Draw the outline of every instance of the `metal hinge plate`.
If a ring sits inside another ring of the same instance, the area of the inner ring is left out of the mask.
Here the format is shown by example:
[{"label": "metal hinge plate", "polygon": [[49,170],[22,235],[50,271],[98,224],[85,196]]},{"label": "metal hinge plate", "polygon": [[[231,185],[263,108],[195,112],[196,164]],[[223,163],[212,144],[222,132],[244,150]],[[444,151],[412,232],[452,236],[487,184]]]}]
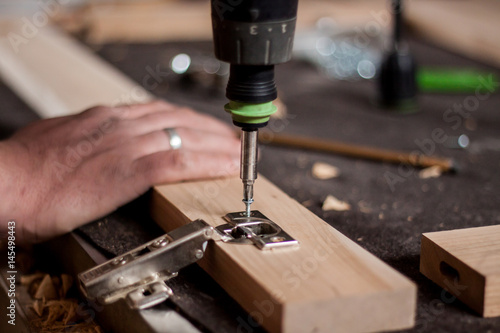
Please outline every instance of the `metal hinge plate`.
[{"label": "metal hinge plate", "polygon": [[135,249],[84,272],[79,274],[80,289],[87,298],[108,304],[124,298],[132,309],[143,309],[151,307],[164,301],[172,295],[172,291],[165,282],[171,278],[177,276],[177,272],[182,268],[196,262],[203,257],[209,240],[221,240],[228,243],[243,244],[252,244],[262,250],[293,246],[300,244],[276,224],[258,211],[252,211],[250,218],[243,212],[229,213],[224,217],[228,223],[214,228],[210,226],[203,220],[197,220],[174,230]]},{"label": "metal hinge plate", "polygon": [[253,244],[257,247],[262,250],[293,246],[298,246],[299,242],[287,233],[277,224],[269,219],[259,211],[252,211],[250,216],[247,216],[245,212],[236,212],[226,214],[224,218],[228,223],[215,228],[221,236],[223,242],[242,244]]},{"label": "metal hinge plate", "polygon": [[79,274],[80,288],[85,296],[90,299],[97,300],[106,304],[111,303],[121,298],[126,299],[131,308],[141,309],[151,307],[164,301],[173,294],[171,290],[164,281],[176,276],[178,271],[182,268],[197,261],[203,257],[209,239],[219,238],[213,227],[201,220],[196,220],[124,254],[84,272]]}]

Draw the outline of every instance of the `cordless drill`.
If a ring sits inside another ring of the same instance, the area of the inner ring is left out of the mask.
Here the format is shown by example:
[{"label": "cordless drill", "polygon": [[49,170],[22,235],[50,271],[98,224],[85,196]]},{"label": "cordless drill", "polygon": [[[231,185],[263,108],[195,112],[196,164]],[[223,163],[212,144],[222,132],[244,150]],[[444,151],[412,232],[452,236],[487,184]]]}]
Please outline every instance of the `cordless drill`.
[{"label": "cordless drill", "polygon": [[211,0],[212,22],[215,54],[217,58],[230,64],[230,75],[226,90],[226,96],[230,101],[224,107],[227,112],[231,113],[234,125],[242,127],[241,144],[240,176],[243,183],[243,199],[246,215],[251,216],[250,206],[253,201],[253,186],[257,177],[258,129],[267,125],[270,117],[277,109],[271,102],[277,98],[277,91],[274,79],[274,65],[286,62],[291,58],[297,11],[298,0]]}]

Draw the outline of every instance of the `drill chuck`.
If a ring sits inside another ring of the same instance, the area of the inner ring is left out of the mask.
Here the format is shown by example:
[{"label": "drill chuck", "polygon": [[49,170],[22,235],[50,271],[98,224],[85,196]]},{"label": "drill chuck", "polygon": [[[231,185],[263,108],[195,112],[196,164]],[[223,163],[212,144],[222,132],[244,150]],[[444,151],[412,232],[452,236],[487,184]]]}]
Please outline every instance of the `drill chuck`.
[{"label": "drill chuck", "polygon": [[211,0],[215,56],[220,60],[230,63],[230,76],[226,92],[228,99],[232,101],[251,103],[263,103],[272,101],[277,98],[277,92],[274,81],[274,65],[289,61],[292,55],[293,41],[295,29],[298,0],[226,0]]}]

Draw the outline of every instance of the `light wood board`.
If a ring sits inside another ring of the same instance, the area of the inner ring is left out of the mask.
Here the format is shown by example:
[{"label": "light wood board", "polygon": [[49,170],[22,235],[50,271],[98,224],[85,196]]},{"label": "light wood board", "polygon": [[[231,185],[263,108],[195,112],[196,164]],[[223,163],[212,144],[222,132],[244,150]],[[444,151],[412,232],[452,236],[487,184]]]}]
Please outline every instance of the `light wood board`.
[{"label": "light wood board", "polygon": [[[151,1],[120,1],[94,2],[76,11],[67,10],[54,17],[54,21],[68,31],[84,36],[86,41],[93,44],[100,44],[108,42],[154,42],[178,40],[186,41],[193,40],[212,40],[212,31],[210,13],[210,1],[200,1],[188,2],[181,0],[161,1],[153,0]],[[313,28],[319,19],[327,17],[333,19],[340,28],[355,28],[364,29],[367,22],[375,23],[380,20],[378,13],[385,12],[383,16],[389,18],[386,0],[327,1],[323,0],[305,0],[299,2],[297,30]],[[380,23],[388,23],[388,20]]]},{"label": "light wood board", "polygon": [[[300,241],[300,248],[263,252],[254,247],[216,242],[207,252],[207,257],[199,264],[248,311],[264,321],[264,326],[272,332],[359,332],[398,329],[413,326],[416,287],[408,280],[337,231],[277,188],[260,175],[255,186],[255,202],[251,207],[259,210]],[[225,223],[222,218],[225,213],[241,210],[241,180],[232,178],[202,182],[167,185],[155,187],[152,214],[155,220],[167,231],[179,226],[193,219],[200,218],[215,226]]]},{"label": "light wood board", "polygon": [[[255,319],[271,332],[348,332],[404,329],[413,326],[416,302],[416,287],[412,282],[341,234],[277,188],[260,175],[255,188],[257,200],[252,208],[259,209],[302,243],[298,249],[285,249],[267,252],[260,251],[251,245],[243,246],[218,242],[211,245],[200,265],[244,307]],[[48,87],[53,99],[31,97],[30,105],[46,117],[51,114],[52,107],[60,105],[56,114],[75,112],[78,106],[113,102],[122,94],[132,89],[140,89],[123,76],[85,49],[53,29],[43,29],[25,48],[26,55],[15,59],[14,63],[29,75],[18,78],[22,84],[12,85],[13,89],[24,98]],[[152,204],[152,216],[167,231],[200,217],[215,226],[223,223],[222,215],[241,209],[242,183],[236,178],[155,186]],[[8,82],[13,82],[15,72],[8,69],[9,62],[0,67],[0,75]],[[237,318],[242,330],[252,328],[253,321],[249,318]],[[8,43],[4,38],[0,43],[0,59],[9,54]],[[75,92],[67,91],[75,79],[79,82]],[[38,56],[28,56],[28,52],[36,52]]]},{"label": "light wood board", "polygon": [[50,27],[46,26],[30,30],[24,22],[20,20],[14,21],[4,21],[0,23],[0,78],[14,90],[29,106],[43,117],[47,118],[76,113],[93,106],[127,104],[149,100],[153,97],[140,86],[102,60],[97,57],[87,48],[68,36]]},{"label": "light wood board", "polygon": [[445,0],[413,0],[408,2],[408,8],[406,15],[408,22],[417,33],[441,46],[458,52],[472,58],[498,66],[500,65],[500,15],[500,0],[465,0],[461,1]]},{"label": "light wood board", "polygon": [[500,316],[500,225],[429,233],[423,234],[421,248],[420,272],[485,317]]}]

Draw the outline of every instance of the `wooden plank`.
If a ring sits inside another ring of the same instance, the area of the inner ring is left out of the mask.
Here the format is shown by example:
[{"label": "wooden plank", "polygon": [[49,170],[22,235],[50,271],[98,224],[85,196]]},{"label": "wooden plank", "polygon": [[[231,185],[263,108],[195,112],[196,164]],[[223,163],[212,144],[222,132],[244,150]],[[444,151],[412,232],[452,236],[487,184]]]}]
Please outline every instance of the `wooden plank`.
[{"label": "wooden plank", "polygon": [[500,21],[498,17],[500,10],[500,2],[496,0],[467,0],[463,1],[435,0],[430,1],[422,0],[408,1],[409,9],[405,12],[409,23],[416,32],[443,47],[448,48],[472,58],[495,65],[500,65],[500,33]]},{"label": "wooden plank", "polygon": [[[273,185],[260,175],[255,187],[255,202],[252,207],[262,212],[300,241],[300,248],[263,252],[252,246],[245,246],[216,242],[207,252],[206,258],[199,263],[222,287],[271,332],[350,332],[401,329],[412,326],[415,307],[416,288],[411,282],[351,241]],[[155,187],[152,208],[153,218],[167,231],[197,218],[202,218],[214,227],[224,223],[222,216],[228,212],[241,210],[241,181],[237,179],[223,179],[212,181],[184,183]]]},{"label": "wooden plank", "polygon": [[420,272],[445,289],[484,317],[500,316],[500,225],[429,233],[423,234],[421,248]]},{"label": "wooden plank", "polygon": [[[212,34],[210,14],[210,3],[206,1],[153,1],[134,2],[99,2],[93,3],[75,12],[69,9],[54,18],[55,22],[69,31],[84,37],[88,43],[99,44],[110,42],[154,42],[178,40],[212,40]],[[387,8],[387,2],[383,0],[332,1],[318,0],[299,1],[297,30],[313,28],[319,19],[327,17],[332,18],[339,27],[368,29],[366,22],[377,22],[373,13],[381,12]]]},{"label": "wooden plank", "polygon": [[[416,287],[412,282],[347,238],[260,176],[255,187],[257,201],[252,208],[259,209],[302,243],[298,249],[284,249],[266,252],[260,251],[253,246],[241,246],[219,242],[212,244],[201,264],[254,318],[271,332],[296,332],[369,331],[404,329],[413,326],[416,301]],[[86,104],[102,103],[98,97],[86,92],[96,89],[109,92],[109,97],[112,102],[120,93],[127,92],[130,83],[108,66],[107,71],[114,72],[107,80],[101,79],[101,74],[87,68],[91,53],[80,47],[61,47],[57,57],[43,56],[59,41],[68,42],[58,31],[44,29],[39,32],[38,41],[26,44],[27,49],[22,52],[37,52],[39,57],[21,57],[17,66],[33,69],[35,75],[23,77],[24,85],[13,86],[21,96],[30,95],[23,89],[41,88],[47,82],[55,99],[61,105],[61,113],[66,108],[77,105],[76,101],[82,98],[78,94],[86,95]],[[227,213],[241,209],[241,180],[232,178],[160,186],[155,188],[152,203],[152,214],[158,223],[167,231],[198,217],[215,226],[223,223],[222,216]],[[57,64],[70,64],[85,78],[86,84],[81,83],[75,96],[68,99],[66,86],[72,84],[73,74],[59,69]],[[47,111],[52,104],[45,99],[34,99],[30,102],[35,109]],[[238,318],[242,330],[252,328],[253,321],[248,318]],[[0,65],[0,73],[8,79],[12,73]],[[100,63],[101,70],[104,62],[94,57],[90,64]],[[0,59],[8,45],[3,39]],[[38,70],[39,66],[50,68],[53,72]],[[52,80],[53,73],[59,73],[56,80]],[[79,72],[79,68],[85,68],[84,72]]]},{"label": "wooden plank", "polygon": [[96,57],[91,51],[74,40],[51,27],[36,28],[33,32],[27,33],[26,23],[16,19],[16,21],[5,21],[0,24],[0,78],[7,84],[34,110],[45,118],[53,117],[75,113],[99,104],[106,105],[128,104],[150,100],[152,96],[140,86],[102,60]]}]

